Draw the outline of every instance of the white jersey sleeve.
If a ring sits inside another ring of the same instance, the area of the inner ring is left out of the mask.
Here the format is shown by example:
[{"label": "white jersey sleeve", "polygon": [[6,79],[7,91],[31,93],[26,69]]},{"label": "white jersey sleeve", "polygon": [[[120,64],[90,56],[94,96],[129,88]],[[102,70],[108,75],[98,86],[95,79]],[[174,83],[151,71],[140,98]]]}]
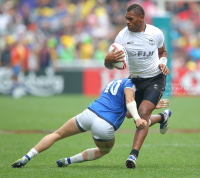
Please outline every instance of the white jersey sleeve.
[{"label": "white jersey sleeve", "polygon": [[114,42],[117,43],[122,44],[120,45],[125,46],[126,45],[126,41],[124,41],[124,39],[128,33],[127,28],[126,26],[125,28],[120,31],[116,37]]},{"label": "white jersey sleeve", "polygon": [[119,32],[115,39],[114,43],[117,43],[122,44],[122,40],[121,39],[120,34]]}]

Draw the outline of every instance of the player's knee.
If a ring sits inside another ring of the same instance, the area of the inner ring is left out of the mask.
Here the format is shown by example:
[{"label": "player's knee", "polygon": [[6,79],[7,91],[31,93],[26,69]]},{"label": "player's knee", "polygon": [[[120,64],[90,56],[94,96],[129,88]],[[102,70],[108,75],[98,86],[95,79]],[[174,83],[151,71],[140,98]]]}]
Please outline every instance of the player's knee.
[{"label": "player's knee", "polygon": [[54,136],[56,140],[56,141],[62,139],[62,134],[60,132],[56,131],[53,133],[52,133]]},{"label": "player's knee", "polygon": [[148,107],[143,105],[143,107],[140,107],[138,110],[138,112],[140,116],[141,117],[146,119],[149,118],[152,112],[152,109]]},{"label": "player's knee", "polygon": [[140,117],[143,119],[147,120],[148,116],[148,112],[147,111],[143,109],[139,109],[138,112]]},{"label": "player's knee", "polygon": [[99,148],[101,153],[104,155],[109,153],[112,149],[113,148]]}]

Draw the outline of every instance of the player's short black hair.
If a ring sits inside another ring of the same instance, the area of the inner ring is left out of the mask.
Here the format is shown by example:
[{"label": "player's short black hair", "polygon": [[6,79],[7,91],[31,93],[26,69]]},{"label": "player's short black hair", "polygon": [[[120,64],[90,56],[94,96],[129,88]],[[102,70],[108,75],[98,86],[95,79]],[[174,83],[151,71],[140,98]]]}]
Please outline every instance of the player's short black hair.
[{"label": "player's short black hair", "polygon": [[134,4],[130,5],[127,9],[127,12],[133,11],[135,14],[135,15],[140,16],[141,15],[145,16],[145,13],[143,8],[138,4]]}]

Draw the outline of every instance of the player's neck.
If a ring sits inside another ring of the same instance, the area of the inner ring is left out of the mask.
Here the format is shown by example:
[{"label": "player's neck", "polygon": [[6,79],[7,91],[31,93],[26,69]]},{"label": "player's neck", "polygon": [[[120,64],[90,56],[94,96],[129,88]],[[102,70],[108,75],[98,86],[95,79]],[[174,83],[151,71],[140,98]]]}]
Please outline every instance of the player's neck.
[{"label": "player's neck", "polygon": [[140,28],[136,31],[136,33],[139,32],[137,33],[141,32],[145,32],[146,27],[146,23],[143,23]]}]

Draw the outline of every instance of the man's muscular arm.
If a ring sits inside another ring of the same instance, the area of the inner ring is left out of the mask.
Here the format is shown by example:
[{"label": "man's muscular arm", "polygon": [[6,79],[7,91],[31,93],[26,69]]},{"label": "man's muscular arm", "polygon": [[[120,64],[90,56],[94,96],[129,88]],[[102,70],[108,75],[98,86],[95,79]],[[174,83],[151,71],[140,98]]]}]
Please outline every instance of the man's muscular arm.
[{"label": "man's muscular arm", "polygon": [[119,60],[119,59],[124,57],[123,53],[124,53],[122,50],[118,51],[116,51],[116,53],[114,48],[106,57],[104,61],[104,63],[105,67],[109,69],[113,69],[113,67],[112,63],[118,62],[122,62],[125,60]]},{"label": "man's muscular arm", "polygon": [[168,54],[164,45],[160,48],[158,48],[158,53],[160,61],[158,66],[160,70],[161,70],[164,75],[168,75],[170,71],[169,71],[167,66],[166,66],[168,55]]},{"label": "man's muscular arm", "polygon": [[166,49],[164,44],[161,48],[158,48],[158,52],[159,58],[164,57],[168,58],[168,54]]}]

